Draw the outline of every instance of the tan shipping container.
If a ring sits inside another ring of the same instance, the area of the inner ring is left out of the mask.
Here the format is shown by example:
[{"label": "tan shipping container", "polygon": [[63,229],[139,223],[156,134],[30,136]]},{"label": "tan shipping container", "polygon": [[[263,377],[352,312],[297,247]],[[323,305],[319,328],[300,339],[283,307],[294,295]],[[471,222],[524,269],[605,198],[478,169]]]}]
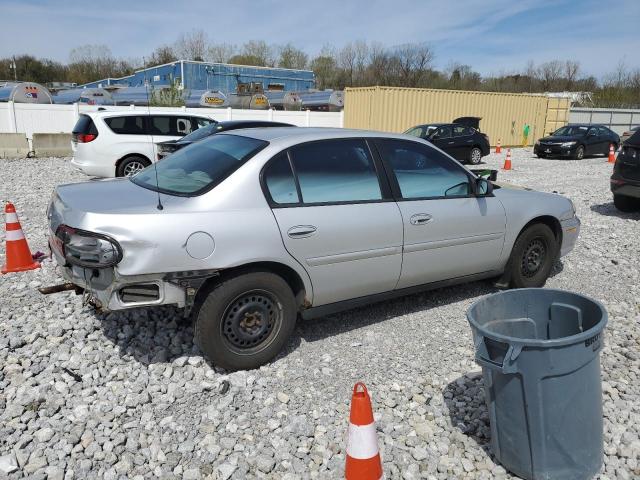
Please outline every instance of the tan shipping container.
[{"label": "tan shipping container", "polygon": [[[503,146],[517,146],[523,144],[523,131],[526,123],[530,126],[527,145],[532,145],[536,139],[565,124],[568,118],[569,101],[565,99],[550,98],[540,95],[432,89],[423,89],[377,86],[373,87],[347,88],[345,92],[344,123],[346,128],[365,129],[400,133],[415,125],[430,123],[449,123],[457,117],[470,116],[481,117],[480,129],[489,136],[491,144],[495,145],[499,139]],[[550,102],[554,108],[549,116]]]}]

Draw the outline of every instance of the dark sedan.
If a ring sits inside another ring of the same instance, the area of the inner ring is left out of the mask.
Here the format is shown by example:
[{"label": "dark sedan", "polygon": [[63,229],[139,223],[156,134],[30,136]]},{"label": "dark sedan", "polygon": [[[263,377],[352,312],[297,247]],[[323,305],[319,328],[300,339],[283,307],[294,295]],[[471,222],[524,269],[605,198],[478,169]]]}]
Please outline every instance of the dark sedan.
[{"label": "dark sedan", "polygon": [[617,209],[626,212],[640,210],[640,130],[636,130],[634,134],[625,141],[615,163],[612,175],[610,181],[610,187],[613,194],[614,202]]},{"label": "dark sedan", "polygon": [[569,124],[557,130],[552,134],[537,141],[534,147],[534,154],[540,158],[553,157],[563,157],[577,159],[582,159],[584,156],[601,154],[608,155],[611,144],[616,151],[620,143],[620,139],[618,135],[606,127],[601,125],[577,124]]},{"label": "dark sedan", "polygon": [[450,155],[457,160],[475,165],[480,163],[482,158],[490,153],[490,148],[488,136],[480,132],[478,127],[480,118],[476,117],[464,117],[454,120],[454,123],[439,123],[420,125],[411,128],[403,133],[425,139]]},{"label": "dark sedan", "polygon": [[295,125],[280,122],[243,120],[236,121],[224,121],[215,123],[202,127],[179,139],[162,142],[157,143],[157,159],[160,160],[170,154],[192,143],[212,135],[222,132],[232,130],[251,128],[282,127],[290,127]]}]

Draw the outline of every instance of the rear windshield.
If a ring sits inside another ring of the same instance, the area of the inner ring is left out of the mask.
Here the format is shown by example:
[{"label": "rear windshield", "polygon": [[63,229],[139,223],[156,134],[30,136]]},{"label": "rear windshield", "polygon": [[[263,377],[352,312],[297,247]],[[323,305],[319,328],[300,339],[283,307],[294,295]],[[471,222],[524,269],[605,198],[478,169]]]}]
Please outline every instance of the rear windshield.
[{"label": "rear windshield", "polygon": [[98,133],[97,129],[94,123],[90,117],[81,113],[74,127],[73,128],[72,133],[77,134],[92,134],[97,135]]},{"label": "rear windshield", "polygon": [[559,129],[553,133],[553,136],[582,136],[586,135],[588,128],[587,126],[566,126]]},{"label": "rear windshield", "polygon": [[134,183],[145,188],[173,195],[184,196],[192,196],[202,194],[219,184],[258,152],[268,145],[268,142],[246,137],[224,134],[226,135],[215,135],[201,141],[196,142],[176,152],[157,163],[146,168],[131,178]]}]

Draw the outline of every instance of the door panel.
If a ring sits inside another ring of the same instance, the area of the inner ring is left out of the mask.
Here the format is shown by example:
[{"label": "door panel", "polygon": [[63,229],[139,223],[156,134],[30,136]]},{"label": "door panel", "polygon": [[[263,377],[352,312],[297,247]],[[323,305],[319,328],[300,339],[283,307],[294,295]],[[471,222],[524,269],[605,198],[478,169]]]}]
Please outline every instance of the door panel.
[{"label": "door panel", "polygon": [[[404,254],[402,271],[398,288],[406,287],[493,270],[497,268],[502,251],[504,240],[506,216],[500,200],[494,197],[468,197],[398,202],[404,221]],[[430,215],[430,221],[422,224],[416,224],[409,219],[417,215]]]},{"label": "door panel", "polygon": [[397,288],[401,288],[498,269],[504,241],[506,217],[502,203],[495,197],[477,197],[471,194],[471,183],[473,179],[466,170],[446,156],[427,145],[403,140],[388,139],[377,141],[378,148],[388,171],[392,173],[392,186],[395,196],[401,199],[398,204],[403,220],[404,241],[401,277]]},{"label": "door panel", "polygon": [[[400,275],[403,227],[397,204],[393,202],[280,208],[273,209],[286,249],[308,271],[313,285],[315,306],[387,291],[394,289]],[[294,235],[296,231],[301,231],[300,235]]]}]

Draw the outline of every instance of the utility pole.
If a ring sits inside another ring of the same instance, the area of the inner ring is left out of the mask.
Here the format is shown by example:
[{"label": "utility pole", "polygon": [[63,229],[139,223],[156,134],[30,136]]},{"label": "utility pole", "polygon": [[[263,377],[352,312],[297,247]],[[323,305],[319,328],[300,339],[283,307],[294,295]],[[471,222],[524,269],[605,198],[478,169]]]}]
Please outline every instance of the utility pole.
[{"label": "utility pole", "polygon": [[17,83],[17,66],[15,60],[15,56],[13,56],[10,65],[9,64],[10,69],[13,69],[14,73],[14,79]]}]

